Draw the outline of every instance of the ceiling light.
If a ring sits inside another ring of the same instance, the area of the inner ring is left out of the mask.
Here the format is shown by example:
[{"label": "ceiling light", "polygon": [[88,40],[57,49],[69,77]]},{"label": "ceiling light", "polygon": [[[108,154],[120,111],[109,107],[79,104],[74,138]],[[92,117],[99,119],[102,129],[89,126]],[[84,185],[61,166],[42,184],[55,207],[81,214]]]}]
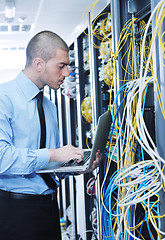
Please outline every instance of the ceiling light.
[{"label": "ceiling light", "polygon": [[6,0],[5,5],[5,16],[6,20],[10,22],[14,20],[13,19],[15,18],[15,1],[13,0]]}]

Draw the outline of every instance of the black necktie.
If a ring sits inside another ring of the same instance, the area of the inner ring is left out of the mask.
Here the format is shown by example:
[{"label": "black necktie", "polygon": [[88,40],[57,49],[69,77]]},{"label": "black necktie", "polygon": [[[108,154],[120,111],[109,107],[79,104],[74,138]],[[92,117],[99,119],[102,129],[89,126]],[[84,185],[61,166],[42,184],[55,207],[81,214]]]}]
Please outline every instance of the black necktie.
[{"label": "black necktie", "polygon": [[[45,117],[42,103],[43,97],[43,92],[39,92],[36,96],[37,100],[37,106],[39,115],[41,131],[40,146],[40,148],[45,148],[46,144],[46,128]],[[55,181],[53,180],[51,176],[47,173],[42,173],[40,174],[43,179],[49,188],[52,188],[50,189],[56,190],[57,189]]]}]

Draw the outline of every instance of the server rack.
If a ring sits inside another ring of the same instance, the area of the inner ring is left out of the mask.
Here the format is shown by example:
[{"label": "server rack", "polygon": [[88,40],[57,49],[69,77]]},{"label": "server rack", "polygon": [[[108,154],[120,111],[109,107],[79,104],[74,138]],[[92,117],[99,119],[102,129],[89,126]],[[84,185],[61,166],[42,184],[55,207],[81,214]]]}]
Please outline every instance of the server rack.
[{"label": "server rack", "polygon": [[[88,29],[84,29],[86,30],[79,36],[77,40],[78,53],[79,59],[78,57],[79,75],[79,85],[80,97],[81,119],[82,133],[81,131],[82,139],[82,146],[84,149],[90,147],[91,149],[93,139],[92,122],[93,120],[92,105],[91,90],[92,92],[91,85],[91,78],[90,57],[90,53]],[[94,177],[92,172],[91,174],[86,174],[83,176],[84,188],[84,206],[85,206],[84,210],[85,216],[85,225],[86,227],[83,235],[81,234],[80,233],[81,237],[80,239],[86,238],[87,239],[91,239],[93,234],[92,229],[92,224],[91,226],[92,218],[94,218],[95,210],[96,209],[93,205],[93,201],[92,197],[95,193],[89,193],[87,189],[87,187],[89,183],[89,181],[92,181]],[[93,216],[91,213],[93,210]],[[86,114],[83,114],[83,110],[84,112]]]},{"label": "server rack", "polygon": [[[114,52],[117,48],[117,43],[120,38],[120,33],[122,30],[122,28],[127,21],[132,18],[132,19],[137,18],[133,25],[133,33],[135,37],[134,40],[134,46],[133,50],[137,53],[137,50],[139,46],[139,23],[142,19],[148,21],[151,13],[151,2],[149,1],[112,1],[112,8],[114,9],[112,17],[113,21],[113,28],[116,29],[116,33],[114,37]],[[146,103],[144,110],[144,120],[150,135],[155,143],[155,121],[154,98],[154,93],[153,84],[150,84],[148,88]],[[125,83],[126,82],[133,78],[129,73],[130,69],[132,71],[129,67],[126,68],[127,63],[127,59],[122,58],[129,47],[126,43],[122,50],[118,56],[117,67],[117,79],[126,79]],[[151,235],[151,231],[154,239],[158,236],[150,221],[147,226],[141,231],[142,235],[145,239],[150,239]],[[137,213],[135,213],[135,226],[139,222],[139,218],[140,214],[143,214],[142,218],[144,218],[144,211],[139,209],[139,204],[137,207]],[[134,62],[134,71],[137,75],[136,78],[138,78],[139,70],[138,62]],[[117,84],[118,90],[119,90],[123,83],[119,81]],[[136,232],[134,227],[134,232],[132,232],[134,236],[138,237],[139,233]],[[147,32],[149,37],[152,33],[152,28]],[[122,93],[119,101],[119,105],[124,97]],[[117,20],[114,15],[118,13],[120,17]],[[153,201],[157,201],[157,196],[153,196]],[[151,157],[145,154],[145,160]],[[120,110],[121,116],[123,113],[123,109]],[[150,76],[152,72],[148,72],[148,76]],[[146,230],[150,228],[150,232]],[[127,69],[127,73],[125,70],[123,69]],[[135,157],[135,163],[136,161],[136,155]],[[133,239],[132,235],[130,239]],[[125,123],[124,127],[127,124]],[[118,153],[121,154],[121,152]]]},{"label": "server rack", "polygon": [[[155,106],[155,125],[156,139],[156,143],[159,155],[164,159],[165,159],[165,153],[163,145],[163,140],[165,135],[164,128],[164,120],[163,116],[157,96],[156,92],[156,88],[154,92],[155,102],[154,100]],[[158,85],[159,85],[163,103],[162,103],[164,106],[164,81],[165,83],[164,74],[164,60],[160,48],[161,50],[160,43],[160,38],[158,41],[158,36],[156,36],[155,45],[155,47],[153,53],[153,65],[155,73],[156,78],[157,76],[158,81]],[[159,228],[161,231],[161,237],[159,238],[164,239],[165,237],[165,220],[164,216],[165,210],[164,208],[165,196],[163,188],[160,192],[160,216],[162,216],[160,221],[161,221]],[[151,11],[154,11],[155,7],[161,2],[157,0],[151,0]],[[155,16],[152,22],[152,27],[154,30],[154,28],[156,24],[156,18]],[[163,32],[165,26],[163,21],[161,32]],[[164,172],[163,163],[161,163],[162,170],[164,175]],[[161,40],[164,41],[164,38]]]},{"label": "server rack", "polygon": [[[151,137],[155,144],[156,144],[155,135],[155,113],[154,94],[154,87],[152,83],[148,85],[147,95],[145,103],[144,114],[144,120]],[[147,23],[151,14],[151,3],[150,1],[142,2],[135,1],[134,3],[135,13],[135,17],[137,18],[135,30],[135,37],[136,35],[135,43],[138,50],[139,52],[139,46],[140,38],[139,33],[141,30],[140,23],[142,22],[143,24]],[[144,211],[141,206],[137,206],[137,212],[140,217],[141,214],[142,220],[144,217]],[[150,236],[148,231],[144,230],[146,228],[147,230],[147,225],[146,227],[144,223],[144,229],[142,230],[142,234],[145,238],[149,238]],[[147,39],[148,43],[145,44],[148,46],[151,39],[152,33],[152,27],[150,27],[148,33]],[[152,222],[149,222],[149,226],[153,235],[155,239],[157,238],[157,234],[151,223]],[[156,202],[159,199],[156,195],[151,198],[151,200]],[[149,157],[146,152],[145,155],[145,160],[150,159],[150,155]],[[151,76],[151,71],[149,71],[147,76]],[[138,221],[136,216],[136,221]]]}]

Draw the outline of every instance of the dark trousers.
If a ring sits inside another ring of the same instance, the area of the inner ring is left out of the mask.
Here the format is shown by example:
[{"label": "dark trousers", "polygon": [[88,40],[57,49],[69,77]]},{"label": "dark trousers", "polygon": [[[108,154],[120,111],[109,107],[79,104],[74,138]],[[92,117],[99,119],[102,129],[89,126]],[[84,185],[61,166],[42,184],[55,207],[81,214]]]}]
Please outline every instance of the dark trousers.
[{"label": "dark trousers", "polygon": [[50,199],[48,200],[42,199],[38,201],[30,199],[21,199],[9,198],[5,196],[0,196],[0,240],[61,240],[61,236],[59,216],[59,211],[58,206],[57,199],[52,200]]}]

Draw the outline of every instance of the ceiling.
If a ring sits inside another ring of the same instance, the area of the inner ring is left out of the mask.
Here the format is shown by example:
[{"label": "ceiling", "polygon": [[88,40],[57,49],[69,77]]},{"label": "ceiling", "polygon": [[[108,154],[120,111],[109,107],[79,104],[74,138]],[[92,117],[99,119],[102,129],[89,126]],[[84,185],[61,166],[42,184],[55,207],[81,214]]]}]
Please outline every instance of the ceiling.
[{"label": "ceiling", "polygon": [[[31,0],[0,0],[0,49],[5,48],[22,48],[26,47],[29,38],[39,31],[44,30],[50,30],[54,31],[62,37],[69,45],[73,42],[76,37],[85,27],[88,23],[88,13],[91,9],[92,4],[96,2],[95,0]],[[14,1],[15,5],[15,16],[12,22],[8,22],[5,17],[5,9],[6,1]],[[104,6],[107,1],[103,0],[98,0],[96,5],[95,10],[99,11]]]},{"label": "ceiling", "polygon": [[[92,10],[93,4],[97,2],[92,15],[93,17],[97,15],[111,0],[0,0],[0,83],[8,81],[13,78],[18,74],[20,70],[24,68],[26,59],[25,56],[25,49],[30,38],[35,34],[40,31],[45,30],[50,30],[55,32],[61,36],[67,43],[69,45],[75,41],[76,37],[85,29],[88,24],[89,12]],[[15,6],[15,17],[10,21],[5,18],[5,8],[6,4],[13,2]]]}]

